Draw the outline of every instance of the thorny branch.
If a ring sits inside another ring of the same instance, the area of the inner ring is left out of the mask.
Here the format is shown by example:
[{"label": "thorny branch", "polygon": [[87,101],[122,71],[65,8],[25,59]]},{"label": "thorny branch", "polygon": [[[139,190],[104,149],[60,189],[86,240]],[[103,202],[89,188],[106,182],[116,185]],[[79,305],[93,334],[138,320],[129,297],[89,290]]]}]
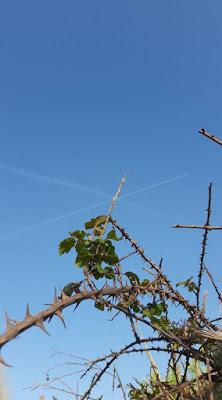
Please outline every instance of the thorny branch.
[{"label": "thorny branch", "polygon": [[[29,305],[28,303],[26,309],[25,318],[21,321],[14,320],[8,317],[6,312],[6,322],[7,326],[6,330],[4,334],[0,335],[0,349],[6,344],[13,339],[31,327],[35,326],[40,328],[47,334],[49,335],[44,325],[44,321],[45,321],[56,315],[60,318],[64,325],[64,318],[62,312],[64,309],[72,305],[79,304],[83,301],[91,299],[96,300],[100,296],[116,296],[120,293],[126,293],[130,291],[134,290],[134,288],[129,286],[125,286],[124,288],[110,287],[106,285],[100,290],[89,291],[84,287],[81,292],[76,294],[72,296],[67,296],[63,291],[62,293],[61,300],[59,300],[55,289],[55,293],[54,298],[49,308],[38,313],[39,314],[33,315],[30,312]],[[8,365],[0,355],[0,362],[8,366]]]},{"label": "thorny branch", "polygon": [[[208,236],[208,230],[207,228],[204,232],[203,236],[202,245],[202,249],[200,257],[200,264],[198,276],[198,281],[196,297],[197,297],[197,307],[199,310],[200,297],[200,293],[204,268],[204,260],[206,252],[206,248]],[[207,226],[211,225],[210,224],[210,218],[212,211],[212,205],[211,207],[212,201],[212,184],[211,182],[208,188],[208,199],[207,216],[205,224]]]},{"label": "thorny branch", "polygon": [[144,254],[144,249],[140,248],[136,241],[131,238],[124,228],[122,228],[111,216],[110,220],[114,227],[116,227],[121,233],[124,238],[129,241],[131,245],[144,261],[150,265],[151,269],[155,270],[162,281],[167,287],[172,294],[176,301],[185,308],[188,313],[196,320],[198,324],[203,324],[208,326],[215,330],[216,328],[205,316],[197,307],[193,305],[179,293],[179,291],[174,288],[167,277],[162,271],[157,264],[156,264]]},{"label": "thorny branch", "polygon": [[[142,290],[144,291],[144,287],[126,285],[123,287],[113,287],[106,285],[101,289],[92,291],[84,288],[78,293],[68,297],[63,291],[60,301],[58,298],[56,291],[55,292],[54,298],[49,308],[40,312],[35,315],[31,315],[28,303],[26,309],[25,318],[21,321],[14,320],[8,317],[6,312],[6,320],[7,328],[5,333],[0,336],[0,349],[10,341],[31,327],[35,326],[40,328],[47,334],[49,335],[43,323],[55,315],[60,318],[63,324],[65,323],[62,311],[66,308],[72,305],[79,304],[86,300],[96,300],[102,296],[110,296],[115,297],[121,294],[135,292]],[[159,289],[151,285],[145,289],[147,293],[152,293],[159,292]],[[173,301],[178,301],[178,297],[165,291],[163,294]],[[2,357],[0,357],[0,362],[7,365]],[[115,306],[118,310],[122,310],[122,309]]]}]

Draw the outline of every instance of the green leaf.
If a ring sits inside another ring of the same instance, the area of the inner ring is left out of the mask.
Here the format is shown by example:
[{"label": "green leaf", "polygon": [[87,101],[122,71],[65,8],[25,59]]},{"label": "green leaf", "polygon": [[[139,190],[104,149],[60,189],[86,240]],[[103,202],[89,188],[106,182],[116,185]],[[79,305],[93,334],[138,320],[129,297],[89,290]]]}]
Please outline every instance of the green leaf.
[{"label": "green leaf", "polygon": [[88,263],[92,260],[92,256],[87,247],[87,241],[80,239],[79,239],[76,245],[77,256],[75,261],[77,266],[82,266]]},{"label": "green leaf", "polygon": [[76,246],[76,250],[78,254],[84,253],[88,252],[87,243],[87,241],[80,239],[77,242]]},{"label": "green leaf", "polygon": [[132,303],[134,304],[131,304],[130,308],[132,308],[132,309],[135,313],[139,313],[140,309],[136,303]]},{"label": "green leaf", "polygon": [[100,237],[101,236],[103,232],[103,228],[99,226],[96,226],[93,231],[94,235],[98,237]]},{"label": "green leaf", "polygon": [[116,232],[114,228],[113,230],[112,230],[108,233],[106,238],[111,240],[118,241],[122,240],[122,237],[118,237],[116,234]]},{"label": "green leaf", "polygon": [[87,253],[82,253],[78,255],[77,256],[75,262],[76,266],[78,267],[82,267],[87,264],[89,260],[89,255],[90,257],[89,253],[85,252]]},{"label": "green leaf", "polygon": [[165,330],[170,327],[168,320],[167,321],[166,317],[161,317],[158,321],[158,323],[161,328]]},{"label": "green leaf", "polygon": [[104,270],[104,276],[108,279],[114,279],[115,275],[115,274],[112,268],[110,267],[105,267]]},{"label": "green leaf", "polygon": [[105,309],[104,304],[105,303],[100,302],[102,301],[97,300],[96,302],[95,300],[95,306],[98,310],[103,311],[104,311],[104,307]]},{"label": "green leaf", "polygon": [[92,269],[91,272],[92,276],[93,275],[96,280],[103,278],[103,274],[100,273],[96,270],[98,269]]},{"label": "green leaf", "polygon": [[69,232],[69,235],[77,239],[84,239],[85,235],[86,237],[86,232],[81,230],[75,230],[77,231]]},{"label": "green leaf", "polygon": [[103,275],[104,274],[104,270],[101,265],[101,263],[97,263],[99,264],[96,264],[95,269],[97,269],[98,272]]},{"label": "green leaf", "polygon": [[81,285],[82,281],[80,282],[70,282],[69,284],[65,285],[63,289],[61,290],[68,296],[72,296],[72,295],[74,291],[79,292],[79,288]]},{"label": "green leaf", "polygon": [[178,376],[179,374],[181,378],[181,375],[180,368],[178,365],[175,373],[175,367],[173,363],[171,361],[170,366],[170,368],[168,368],[166,380],[167,382],[168,383],[172,385],[177,385],[178,381]]},{"label": "green leaf", "polygon": [[150,280],[146,279],[145,279],[141,282],[140,286],[145,287],[149,286],[150,284]]},{"label": "green leaf", "polygon": [[75,247],[76,240],[75,239],[70,237],[71,238],[67,238],[60,242],[59,247],[59,254],[61,255],[65,253],[67,253],[74,247]]},{"label": "green leaf", "polygon": [[140,285],[139,277],[134,273],[130,271],[127,271],[125,274],[128,278],[130,280],[131,284],[136,284]]},{"label": "green leaf", "polygon": [[165,302],[160,302],[162,303],[157,303],[156,305],[160,313],[165,312],[167,308],[167,306]]},{"label": "green leaf", "polygon": [[196,293],[198,289],[197,285],[196,284],[192,279],[193,279],[192,275],[191,277],[184,281],[181,281],[176,284],[177,287],[180,286],[186,287],[187,288],[189,292],[193,292]]},{"label": "green leaf", "polygon": [[167,305],[163,302],[159,302],[161,303],[149,303],[147,306],[147,308],[143,310],[143,316],[145,317],[149,317],[154,323],[154,318],[156,321],[156,317],[160,317],[162,313],[166,311],[167,307]]},{"label": "green leaf", "polygon": [[151,314],[150,310],[146,309],[144,309],[143,312],[143,317],[150,317],[151,315]]},{"label": "green leaf", "polygon": [[85,223],[85,229],[93,229],[97,226],[99,226],[105,223],[107,218],[107,216],[105,215],[101,215],[97,217],[92,219],[89,221]]}]

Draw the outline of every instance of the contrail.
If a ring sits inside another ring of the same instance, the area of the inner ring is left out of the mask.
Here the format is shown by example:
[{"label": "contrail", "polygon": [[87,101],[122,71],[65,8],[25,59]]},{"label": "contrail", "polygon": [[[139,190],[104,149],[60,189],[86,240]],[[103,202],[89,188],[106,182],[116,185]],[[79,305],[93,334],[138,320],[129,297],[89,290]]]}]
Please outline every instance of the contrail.
[{"label": "contrail", "polygon": [[79,190],[99,196],[104,196],[102,197],[111,198],[109,197],[111,196],[104,192],[82,185],[74,183],[69,182],[55,178],[48,177],[40,174],[31,172],[26,170],[17,168],[6,164],[0,163],[0,168],[4,169],[9,171],[26,177],[35,179],[43,181],[54,184],[60,185],[74,189]]},{"label": "contrail", "polygon": [[0,237],[0,241],[1,240],[13,237],[26,232],[31,231],[44,226],[51,224],[69,217],[72,216],[79,214],[82,212],[90,210],[106,204],[110,202],[110,200],[102,202],[101,202],[88,207],[78,209],[78,210],[62,215],[38,224],[27,227],[22,229],[5,235]]},{"label": "contrail", "polygon": [[[71,216],[77,215],[83,212],[91,210],[104,205],[109,204],[112,199],[111,197],[110,199],[87,207],[81,208],[77,210],[54,218],[41,223],[30,226],[14,232],[4,235],[0,237],[0,241],[9,238],[13,237],[26,232],[31,231],[56,222],[62,220]],[[185,173],[172,178],[168,179],[140,189],[127,193],[124,195],[120,196],[120,200],[148,190],[150,190],[156,187],[164,185],[181,179],[189,175],[187,174],[189,173]]]},{"label": "contrail", "polygon": [[139,193],[155,188],[159,186],[161,186],[172,182],[183,178],[189,175],[188,173],[184,173],[184,174],[176,176],[177,177],[170,178],[166,180],[156,183],[152,185],[148,186],[145,187],[132,192],[128,193],[124,195],[120,196],[120,199],[122,199],[136,194]]}]

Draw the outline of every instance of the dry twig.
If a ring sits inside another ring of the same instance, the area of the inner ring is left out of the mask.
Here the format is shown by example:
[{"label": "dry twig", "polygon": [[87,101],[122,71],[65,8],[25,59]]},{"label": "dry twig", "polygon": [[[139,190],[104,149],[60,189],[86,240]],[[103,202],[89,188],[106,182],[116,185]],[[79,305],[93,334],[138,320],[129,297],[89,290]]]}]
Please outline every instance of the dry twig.
[{"label": "dry twig", "polygon": [[218,138],[211,134],[203,128],[202,127],[199,131],[199,133],[215,142],[220,145],[222,145],[222,140]]}]

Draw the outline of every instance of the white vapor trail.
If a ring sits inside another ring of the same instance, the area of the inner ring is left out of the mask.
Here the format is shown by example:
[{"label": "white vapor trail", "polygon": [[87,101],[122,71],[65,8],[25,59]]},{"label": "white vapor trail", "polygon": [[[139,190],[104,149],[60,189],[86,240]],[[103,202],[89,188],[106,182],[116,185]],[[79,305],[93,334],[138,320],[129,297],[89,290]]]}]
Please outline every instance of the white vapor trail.
[{"label": "white vapor trail", "polygon": [[17,168],[6,164],[0,163],[0,168],[4,169],[17,174],[21,175],[25,177],[32,178],[50,183],[60,185],[74,189],[79,190],[99,196],[104,196],[102,197],[110,198],[110,197],[107,193],[82,185],[65,181],[60,179],[54,178],[49,177],[35,173],[22,169]]},{"label": "white vapor trail", "polygon": [[189,173],[184,173],[184,174],[176,176],[177,177],[170,178],[168,179],[154,184],[134,191],[126,194],[120,197],[120,199],[126,198],[133,195],[152,189],[156,187],[164,185],[172,182],[183,178],[189,175],[187,174]]},{"label": "white vapor trail", "polygon": [[[31,231],[56,222],[64,219],[81,213],[104,205],[109,204],[112,199],[111,197],[110,199],[87,207],[81,208],[75,211],[68,213],[62,215],[38,224],[33,225],[19,230],[2,236],[0,236],[0,241],[9,238],[13,237],[26,232]],[[159,182],[154,184],[125,194],[125,195],[120,196],[120,200],[151,189],[179,180],[189,175],[187,174],[189,173],[184,173],[184,174],[162,181]]]}]

